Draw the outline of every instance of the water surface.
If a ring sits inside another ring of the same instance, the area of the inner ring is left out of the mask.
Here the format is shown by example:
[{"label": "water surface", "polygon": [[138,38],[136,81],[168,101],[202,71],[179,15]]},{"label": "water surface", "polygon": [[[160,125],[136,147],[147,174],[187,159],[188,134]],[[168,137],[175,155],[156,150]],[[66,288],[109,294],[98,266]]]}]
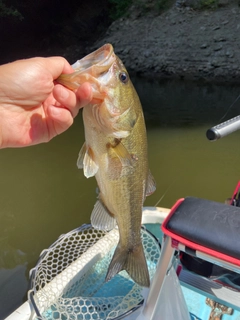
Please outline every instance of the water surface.
[{"label": "water surface", "polygon": [[[3,319],[23,302],[26,298],[28,282],[28,272],[36,263],[38,257],[42,250],[52,244],[60,234],[65,233],[89,221],[91,211],[96,200],[96,183],[94,178],[86,179],[83,175],[82,171],[77,169],[76,164],[77,155],[84,141],[82,120],[80,115],[76,120],[72,128],[49,143],[22,149],[8,149],[0,150],[0,168],[1,173],[0,188],[0,319]],[[179,197],[194,196],[222,202],[231,195],[238,180],[239,145],[240,131],[216,142],[209,142],[205,136],[206,130],[221,119],[240,92],[240,87],[230,87],[170,82],[165,83],[149,82],[139,79],[133,79],[143,105],[147,125],[150,167],[157,184],[157,191],[145,201],[145,205],[155,205],[163,195],[159,206],[171,207]],[[225,119],[238,115],[240,110],[239,100],[230,110]]]}]

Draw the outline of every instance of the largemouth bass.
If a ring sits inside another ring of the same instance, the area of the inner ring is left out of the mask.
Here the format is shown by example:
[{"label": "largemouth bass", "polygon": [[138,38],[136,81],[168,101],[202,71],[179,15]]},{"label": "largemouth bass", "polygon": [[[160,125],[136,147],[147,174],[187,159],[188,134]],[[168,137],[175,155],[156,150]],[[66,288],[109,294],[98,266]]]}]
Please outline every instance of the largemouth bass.
[{"label": "largemouth bass", "polygon": [[85,143],[80,151],[77,163],[78,168],[83,168],[84,174],[87,178],[95,176],[100,192],[98,198],[91,215],[91,223],[96,229],[109,230],[113,228],[117,222],[120,236],[119,242],[112,259],[106,277],[106,282],[122,270],[126,270],[133,280],[142,286],[148,287],[150,283],[148,270],[141,240],[141,226],[142,208],[145,197],[155,191],[155,183],[148,167],[147,142],[145,125],[141,103],[122,61],[115,54],[111,44],[107,44],[72,65],[76,72],[62,75],[56,81],[73,90],[78,88],[80,84],[88,81],[93,87],[93,99],[91,103],[83,108],[83,117],[85,132]]}]

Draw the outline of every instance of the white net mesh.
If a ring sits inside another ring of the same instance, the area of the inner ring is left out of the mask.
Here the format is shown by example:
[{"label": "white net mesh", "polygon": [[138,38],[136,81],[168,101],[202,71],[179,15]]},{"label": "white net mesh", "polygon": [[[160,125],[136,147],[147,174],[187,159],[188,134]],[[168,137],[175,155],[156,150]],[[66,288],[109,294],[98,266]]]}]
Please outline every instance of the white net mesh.
[{"label": "white net mesh", "polygon": [[[142,288],[133,281],[125,271],[121,272],[108,282],[104,282],[108,267],[119,239],[119,234],[117,229],[107,232],[96,230],[90,225],[85,225],[62,236],[48,249],[43,251],[36,266],[32,271],[31,276],[31,289],[29,293],[29,299],[36,313],[33,318],[50,320],[51,319],[71,320],[90,319],[120,319],[130,311],[140,306],[143,300],[141,293]],[[160,246],[157,240],[147,230],[142,229],[142,240],[150,276],[152,279],[160,254]]]}]

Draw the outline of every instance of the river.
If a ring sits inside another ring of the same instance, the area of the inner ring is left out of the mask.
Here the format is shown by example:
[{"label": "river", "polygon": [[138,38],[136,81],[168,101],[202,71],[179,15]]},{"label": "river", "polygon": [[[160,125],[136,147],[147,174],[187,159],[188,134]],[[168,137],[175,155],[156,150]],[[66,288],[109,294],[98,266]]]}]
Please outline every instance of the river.
[{"label": "river", "polygon": [[[89,221],[91,211],[96,200],[96,183],[94,178],[86,179],[83,175],[82,171],[77,169],[76,164],[77,155],[84,141],[83,128],[81,116],[78,116],[73,126],[65,133],[55,138],[50,143],[22,149],[8,149],[0,150],[0,166],[1,170],[0,193],[0,320],[4,318],[26,300],[29,270],[35,266],[38,257],[42,250],[50,245],[61,235]],[[194,196],[222,202],[231,195],[238,180],[239,152],[240,131],[235,133],[221,140],[214,142],[207,141],[205,133],[208,128],[218,123],[223,116],[225,120],[239,114],[240,106],[239,100],[230,109],[231,105],[240,93],[240,87],[190,83],[186,82],[151,82],[137,78],[133,80],[143,105],[148,134],[150,167],[157,184],[157,191],[147,199],[144,205],[153,206],[162,198],[158,205],[164,207],[171,207],[179,197]]]}]

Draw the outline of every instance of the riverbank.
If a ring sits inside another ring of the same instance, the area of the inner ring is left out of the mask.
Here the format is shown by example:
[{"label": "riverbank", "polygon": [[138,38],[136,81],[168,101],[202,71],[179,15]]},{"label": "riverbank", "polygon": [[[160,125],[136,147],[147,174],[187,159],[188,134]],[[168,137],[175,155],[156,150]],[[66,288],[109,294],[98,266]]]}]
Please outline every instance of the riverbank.
[{"label": "riverbank", "polygon": [[[113,44],[115,51],[123,61],[131,75],[143,76],[152,79],[184,79],[210,81],[208,82],[240,83],[240,8],[235,0],[218,0],[219,9],[195,10],[187,6],[204,0],[175,0],[171,7],[160,14],[156,9],[157,0],[145,0],[133,1],[137,5],[131,7],[124,17],[111,23],[108,0],[99,0],[99,7],[96,8],[94,0],[90,0],[86,3],[76,4],[73,0],[74,6],[67,5],[69,11],[67,15],[63,6],[59,15],[55,14],[55,1],[48,3],[46,9],[43,3],[39,2],[37,11],[34,4],[27,9],[25,5],[18,8],[24,17],[22,21],[14,17],[3,17],[0,24],[0,39],[3,44],[0,54],[0,64],[5,63],[18,59],[39,56],[63,55],[71,64],[105,43],[109,42]],[[152,6],[149,11],[143,10],[143,4]],[[181,7],[176,7],[175,3],[182,5]],[[44,19],[41,18],[44,12]]]},{"label": "riverbank", "polygon": [[201,80],[215,82],[229,82],[240,83],[240,9],[236,3],[215,10],[199,11],[194,11],[188,7],[178,8],[175,5],[160,15],[156,15],[154,11],[142,16],[138,16],[134,10],[126,17],[113,22],[106,32],[105,35],[89,48],[89,52],[108,42],[112,43],[116,52],[123,61],[130,73],[154,79],[162,79],[169,78]]}]

